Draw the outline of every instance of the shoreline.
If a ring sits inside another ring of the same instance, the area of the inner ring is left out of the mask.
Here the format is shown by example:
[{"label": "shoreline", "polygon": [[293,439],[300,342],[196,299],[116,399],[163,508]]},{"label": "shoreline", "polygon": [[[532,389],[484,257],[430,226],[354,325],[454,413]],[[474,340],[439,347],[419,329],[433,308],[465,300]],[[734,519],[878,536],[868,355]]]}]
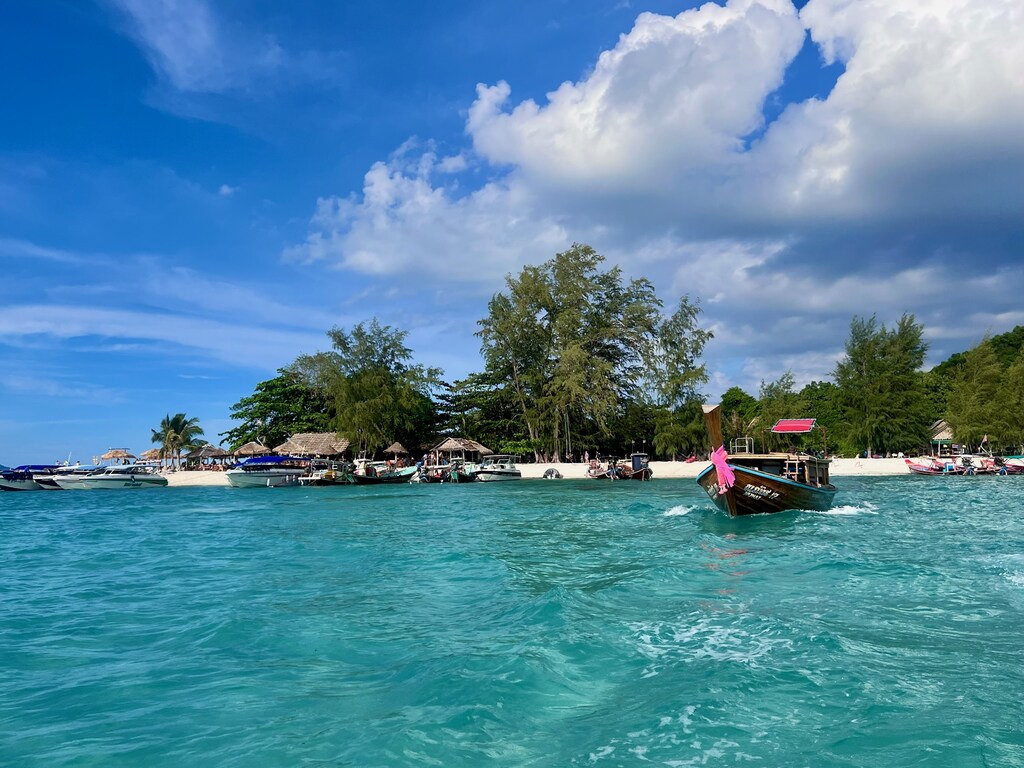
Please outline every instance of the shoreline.
[{"label": "shoreline", "polygon": [[[879,459],[842,458],[831,460],[831,477],[868,476],[911,476],[904,459],[883,458]],[[167,478],[169,487],[228,487],[227,477],[220,471],[180,471],[161,473]],[[706,461],[688,463],[684,462],[654,461],[650,465],[654,473],[654,480],[665,479],[695,479],[702,470],[711,464]],[[519,464],[523,479],[540,479],[546,470],[554,468],[566,479],[584,479],[588,465],[581,462],[571,463],[541,463]]]}]

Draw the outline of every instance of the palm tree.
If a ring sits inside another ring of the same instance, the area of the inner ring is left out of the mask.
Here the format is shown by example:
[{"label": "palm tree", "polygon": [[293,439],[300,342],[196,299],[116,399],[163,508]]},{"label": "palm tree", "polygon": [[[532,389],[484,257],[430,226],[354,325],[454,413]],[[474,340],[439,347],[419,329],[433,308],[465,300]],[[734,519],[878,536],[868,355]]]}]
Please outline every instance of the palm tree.
[{"label": "palm tree", "polygon": [[180,467],[181,453],[182,449],[191,449],[196,443],[196,439],[204,434],[197,417],[189,418],[183,413],[178,413],[171,417],[169,413],[162,419],[159,430],[152,430],[152,442],[161,444],[164,456],[175,458],[176,466]]}]

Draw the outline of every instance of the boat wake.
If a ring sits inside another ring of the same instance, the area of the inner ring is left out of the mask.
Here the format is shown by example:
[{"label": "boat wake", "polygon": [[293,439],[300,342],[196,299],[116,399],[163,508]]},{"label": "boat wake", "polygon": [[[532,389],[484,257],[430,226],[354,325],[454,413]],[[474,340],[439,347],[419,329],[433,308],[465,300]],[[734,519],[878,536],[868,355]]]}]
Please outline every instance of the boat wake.
[{"label": "boat wake", "polygon": [[686,515],[698,507],[694,506],[676,505],[663,513],[667,517]]},{"label": "boat wake", "polygon": [[840,516],[850,516],[866,514],[869,515],[878,515],[877,506],[868,502],[861,505],[846,505],[834,507],[827,510],[807,510],[806,512],[812,514]]}]

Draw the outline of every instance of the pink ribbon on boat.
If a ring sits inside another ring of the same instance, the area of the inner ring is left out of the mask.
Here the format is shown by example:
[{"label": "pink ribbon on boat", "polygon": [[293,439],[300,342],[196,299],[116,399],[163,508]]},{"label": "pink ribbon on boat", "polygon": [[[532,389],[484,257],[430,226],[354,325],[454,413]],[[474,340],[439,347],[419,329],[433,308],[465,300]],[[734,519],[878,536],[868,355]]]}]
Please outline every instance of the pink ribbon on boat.
[{"label": "pink ribbon on boat", "polygon": [[716,470],[720,492],[725,492],[735,484],[735,476],[733,470],[727,463],[728,457],[727,453],[723,445],[718,447],[711,455],[711,460]]}]

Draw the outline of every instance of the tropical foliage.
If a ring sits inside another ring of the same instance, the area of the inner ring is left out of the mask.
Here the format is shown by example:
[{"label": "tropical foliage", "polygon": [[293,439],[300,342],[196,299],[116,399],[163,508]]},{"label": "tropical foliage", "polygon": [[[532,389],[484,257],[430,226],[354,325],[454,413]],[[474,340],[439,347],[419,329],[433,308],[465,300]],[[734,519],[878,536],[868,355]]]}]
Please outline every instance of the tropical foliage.
[{"label": "tropical foliage", "polygon": [[[405,331],[373,321],[328,331],[333,350],[301,357],[233,406],[231,414],[240,424],[222,435],[233,446],[255,439],[273,447],[297,432],[334,430],[352,442],[355,450],[375,451],[396,439],[415,451],[446,435],[470,436],[497,451],[554,460],[585,453],[623,456],[634,450],[651,450],[661,458],[706,451],[707,443],[700,406],[709,376],[701,356],[713,334],[700,326],[700,301],[682,295],[668,315],[648,279],[626,280],[618,268],[605,269],[603,257],[587,245],[576,244],[541,265],[523,267],[488,304],[486,317],[479,321],[483,369],[451,383],[442,382],[440,370],[413,363]],[[734,386],[721,397],[724,438],[751,437],[759,448],[829,449],[846,454],[926,451],[933,427],[944,418],[961,444],[1024,448],[1024,327],[982,341],[976,348],[954,355],[925,373],[925,331],[912,315],[905,315],[891,328],[874,318],[855,317],[831,381],[814,381],[798,390],[792,371],[761,384],[756,397]],[[815,417],[820,430],[812,436],[778,438],[769,431],[778,418]],[[169,417],[153,439],[170,449],[183,439]]]},{"label": "tropical foliage", "polygon": [[172,417],[169,413],[162,419],[159,429],[152,430],[151,441],[159,445],[163,457],[172,460],[176,466],[180,466],[182,452],[198,447],[197,439],[204,434],[197,418],[189,418],[183,413],[177,413]]},{"label": "tropical foliage", "polygon": [[231,407],[231,418],[239,422],[237,426],[219,435],[233,450],[248,442],[257,442],[272,448],[286,441],[291,435],[301,432],[325,432],[330,430],[332,415],[330,398],[322,391],[309,385],[295,372],[281,368],[277,377],[258,383],[252,395],[243,398]]},{"label": "tropical foliage", "polygon": [[441,385],[441,370],[411,363],[412,351],[404,345],[408,332],[384,325],[374,319],[368,323],[359,323],[349,331],[336,327],[327,332],[333,347],[332,351],[300,356],[290,368],[305,384],[329,397],[333,408],[332,427],[361,451],[371,452],[385,447],[395,440],[419,446],[417,437],[430,430],[436,419],[435,406],[430,394]]},{"label": "tropical foliage", "polygon": [[677,410],[695,397],[697,388],[708,378],[698,358],[711,334],[695,325],[700,308],[683,296],[676,311],[667,319],[662,316],[662,303],[648,279],[624,280],[618,267],[602,271],[604,258],[587,245],[577,244],[540,266],[526,266],[517,277],[506,277],[506,290],[490,299],[487,316],[479,322],[486,379],[515,407],[519,427],[537,457],[548,456],[555,460],[572,453],[579,455],[581,446],[599,444],[612,436],[614,423],[623,417],[630,405],[654,409],[654,431],[662,431],[664,448],[671,450],[686,439],[677,432]]}]

